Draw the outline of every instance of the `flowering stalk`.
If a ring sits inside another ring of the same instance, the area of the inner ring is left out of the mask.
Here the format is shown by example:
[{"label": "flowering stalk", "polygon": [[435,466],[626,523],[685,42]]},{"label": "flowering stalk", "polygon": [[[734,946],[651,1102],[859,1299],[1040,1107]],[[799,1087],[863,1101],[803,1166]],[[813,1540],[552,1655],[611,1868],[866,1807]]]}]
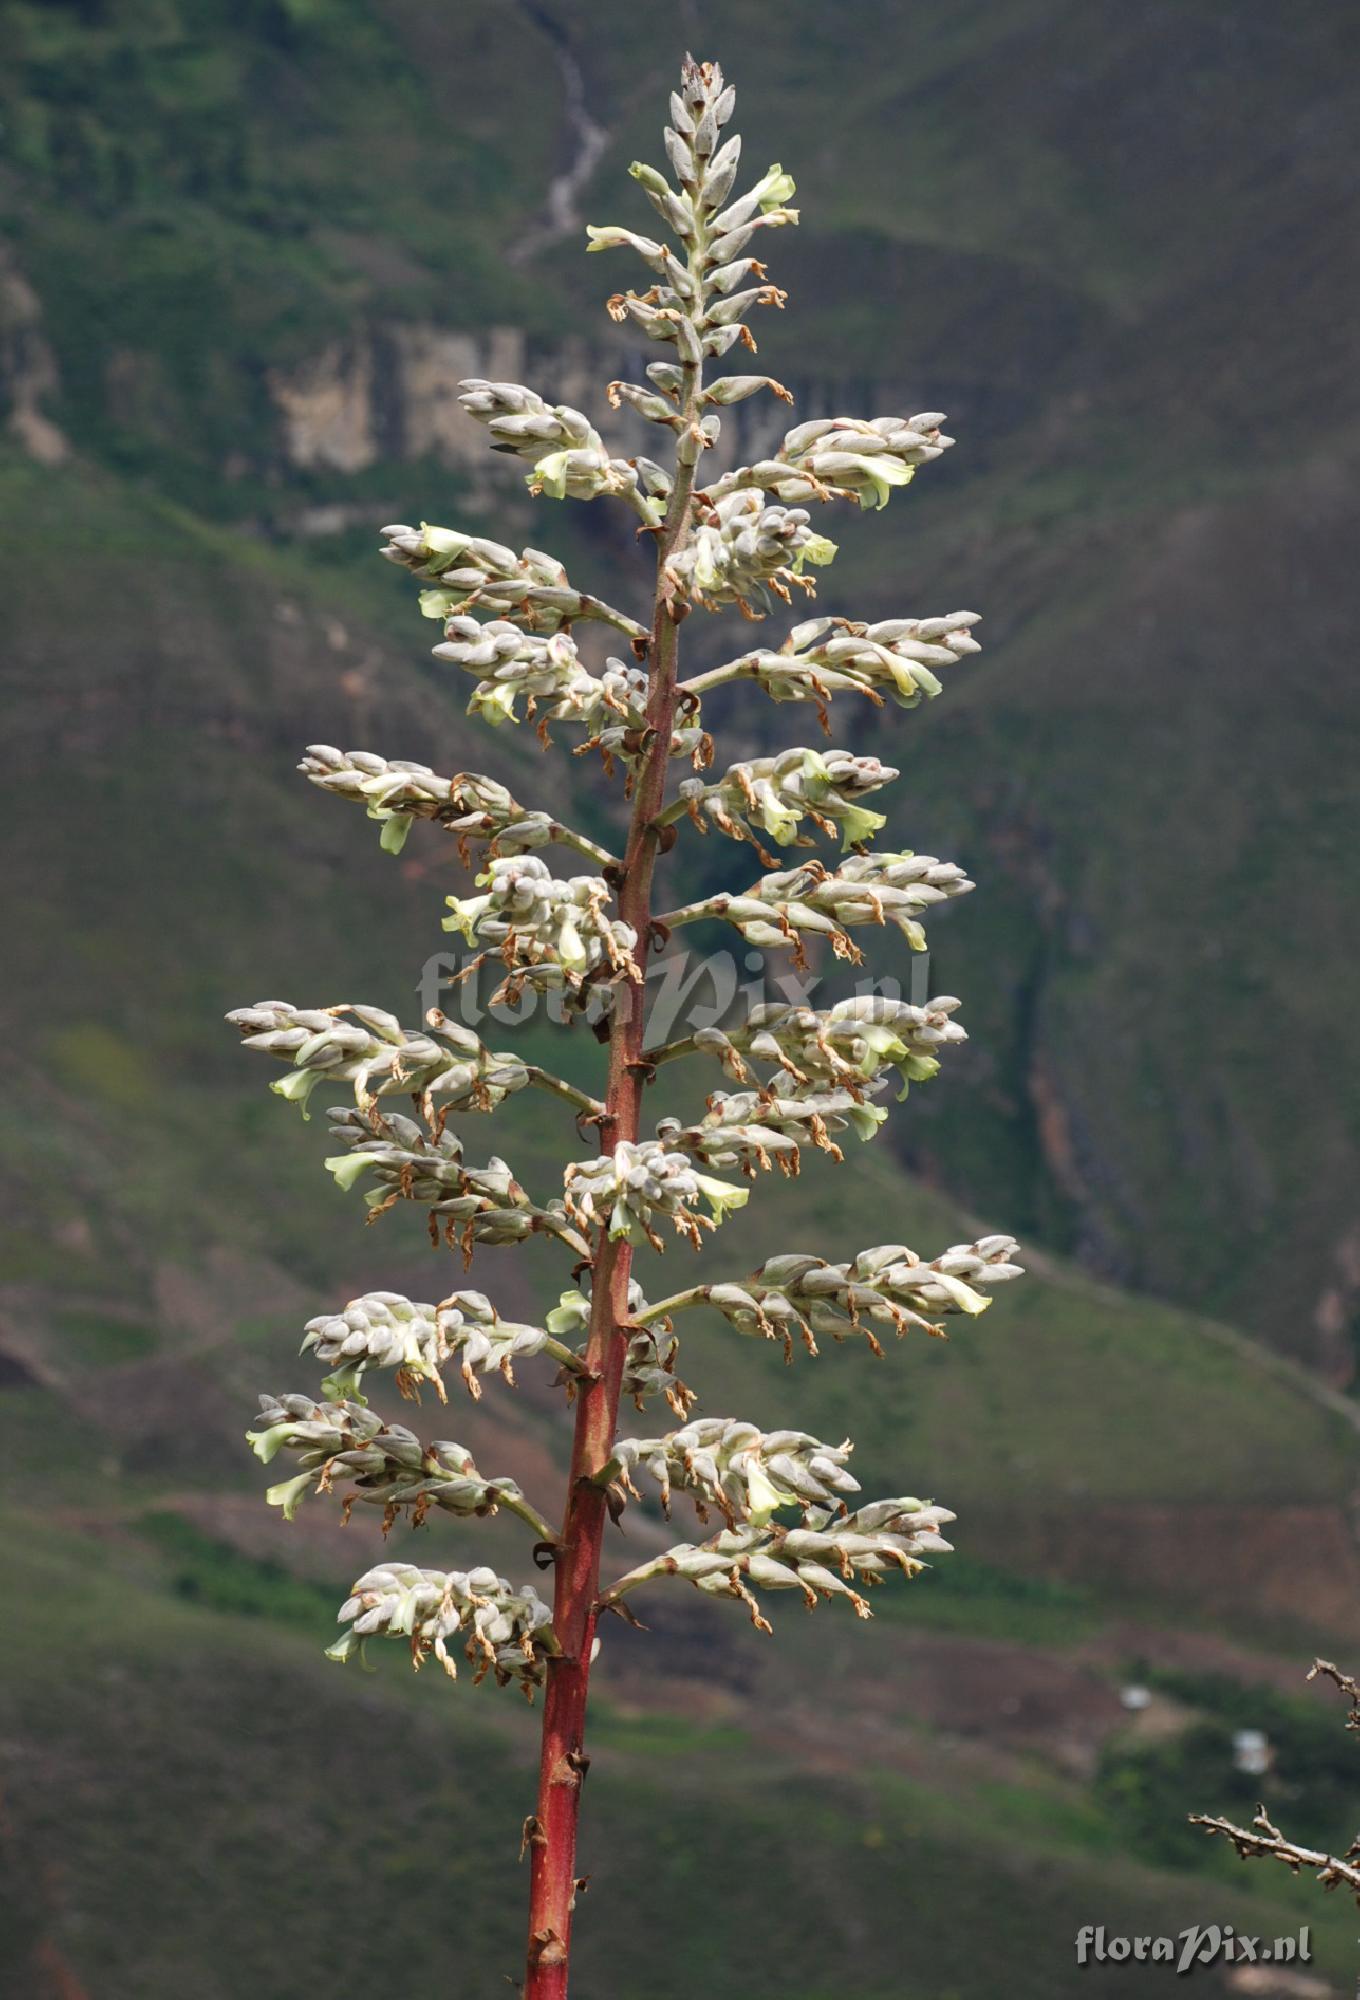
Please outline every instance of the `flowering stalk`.
[{"label": "flowering stalk", "polygon": [[[484,1293],[462,1287],[429,1304],[374,1290],[308,1322],[302,1348],[326,1369],[318,1399],[292,1392],[262,1397],[249,1442],[267,1464],[282,1451],[294,1469],[267,1494],[289,1520],[308,1494],[340,1493],[345,1509],[402,1532],[508,1514],[533,1538],[529,1557],[554,1570],[551,1606],[526,1581],[393,1559],[365,1569],[339,1612],[338,1662],[393,1636],[455,1676],[458,1659],[544,1703],[537,1804],[523,1824],[531,1887],[524,2000],[564,2000],[568,1990],[590,1673],[603,1611],[631,1620],[633,1594],[679,1580],[744,1603],[758,1630],[771,1630],[757,1593],[791,1589],[810,1608],[835,1600],[867,1618],[871,1588],[947,1552],[948,1508],[909,1496],[860,1502],[849,1444],[706,1412],[677,1373],[677,1317],[703,1309],[735,1333],[816,1355],[819,1339],[858,1340],[882,1357],[887,1334],[945,1336],[944,1319],[983,1313],[992,1286],[1020,1275],[1011,1237],[995,1235],[924,1258],[906,1244],[881,1244],[841,1261],[777,1252],[740,1279],[684,1285],[650,1305],[634,1263],[678,1237],[698,1248],[771,1169],[795,1175],[809,1147],[837,1161],[883,1125],[887,1085],[924,1085],[963,1035],[952,996],[917,1005],[863,994],[822,1009],[771,1002],[728,1029],[706,1028],[648,1047],[643,986],[647,952],[680,923],[724,917],[755,947],[802,956],[811,939],[858,963],[852,930],[892,929],[921,951],[927,912],[974,887],[954,863],[871,846],[885,816],[865,805],[898,772],[850,749],[794,746],[718,768],[699,706],[706,689],[751,678],[775,701],[826,705],[842,691],[911,709],[942,691],[936,672],[977,650],[971,613],[880,621],[804,619],[784,641],[680,683],[679,632],[693,609],[761,619],[816,593],[811,573],[837,553],[810,510],[838,500],[878,508],[948,447],[937,414],[800,424],[767,461],[702,478],[726,406],[783,385],[758,374],[704,380],[704,361],[753,342],[748,312],[785,303],[749,246],[797,219],[791,178],[777,165],[734,199],[741,141],[725,134],[735,98],[716,66],[686,62],[664,140],[673,179],[642,163],[630,169],[679,248],[619,226],[589,230],[591,250],[632,249],[657,281],[609,300],[609,313],[661,346],[645,383],[612,382],[607,394],[666,433],[670,464],[614,454],[586,415],[519,384],[469,380],[461,401],[497,450],[526,461],[533,495],[623,501],[656,543],[648,622],[576,589],[552,555],[429,524],[386,528],[383,555],[421,580],[421,612],[441,623],[440,666],[474,677],[468,712],[492,727],[572,728],[622,781],[631,812],[621,856],[517,800],[490,776],[313,744],[300,768],[319,790],[363,804],[395,854],[418,818],[454,836],[463,864],[482,856],[473,894],[448,896],[445,926],[472,948],[457,977],[492,959],[505,968],[498,998],[543,991],[603,1021],[609,1054],[602,1098],[499,1049],[434,1009],[414,1028],[373,1005],[260,1002],[229,1016],[246,1045],[286,1067],[272,1088],[304,1113],[314,1092],[339,1086],[348,1101],[326,1107],[335,1182],[362,1191],[370,1222],[412,1203],[425,1211],[432,1244],[462,1256],[544,1235],[571,1258],[571,1284],[539,1327],[506,1319]],[[481,1471],[461,1444],[420,1434],[369,1407],[372,1382],[417,1402],[455,1369],[474,1398],[485,1376],[547,1361],[576,1411],[561,1527],[510,1479]],[[559,1193],[532,1192],[464,1129],[531,1087],[557,1099],[599,1150],[564,1166]],[[652,878],[672,844],[711,828],[754,849],[763,878],[656,915]],[[611,1520],[653,1487],[723,1525],[602,1584],[603,1544]],[[698,1116],[643,1125],[644,1095],[658,1068],[692,1056],[717,1062],[736,1089],[712,1091]],[[572,627],[591,621],[630,641],[632,655],[592,670],[579,654]],[[832,867],[812,855],[781,871],[765,843],[807,849],[821,836],[842,849]],[[676,1422],[620,1436],[622,1398]],[[598,872],[560,876],[538,850],[582,853]]]},{"label": "flowering stalk", "polygon": [[[525,2000],[554,2000],[567,1991],[581,1789],[586,1770],[585,1727],[607,1499],[598,1477],[610,1460],[616,1431],[628,1331],[632,1245],[599,1228],[592,1263],[592,1309],[585,1355],[586,1380],[578,1395],[567,1501],[556,1567],[553,1629],[561,1649],[545,1697],[537,1809],[530,1837],[531,1871],[529,1942]],[[654,824],[662,804],[675,706],[677,642],[684,607],[667,590],[667,563],[688,540],[694,465],[681,464],[658,539],[656,590],[647,657],[649,677],[647,724],[652,740],[641,767],[618,885],[619,914],[646,947],[652,920],[651,889],[659,836]],[[638,1138],[643,1086],[643,982],[640,968],[622,989],[611,1015],[608,1074],[600,1143],[605,1151]],[[684,364],[678,402],[680,417],[691,426],[697,415],[701,370],[697,360]]]}]

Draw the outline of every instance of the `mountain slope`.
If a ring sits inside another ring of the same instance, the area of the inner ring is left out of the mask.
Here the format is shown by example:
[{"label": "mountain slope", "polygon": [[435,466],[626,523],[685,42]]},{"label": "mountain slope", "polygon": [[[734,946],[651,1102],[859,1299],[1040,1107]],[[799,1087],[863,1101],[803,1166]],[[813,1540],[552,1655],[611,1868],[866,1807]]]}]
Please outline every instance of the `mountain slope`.
[{"label": "mountain slope", "polygon": [[[1115,1991],[1115,1972],[1073,1962],[1080,1924],[1158,1933],[1210,1918],[1265,1935],[1313,1922],[1323,1972],[1347,1976],[1347,1915],[1181,1834],[1185,1810],[1243,1806],[1228,1725],[1265,1723],[1279,1754],[1266,1802],[1340,1839],[1330,1713],[1297,1687],[1301,1662],[1360,1642],[1352,1400],[1357,1102],[1339,1057],[1354,1011],[1346,783],[1356,712],[1341,641],[1353,569],[1343,519],[1356,442],[1341,295],[1354,193],[1345,141],[1353,69],[1340,10],[1062,5],[832,9],[691,4],[684,33],[721,53],[741,92],[750,163],[781,151],[800,177],[805,226],[772,261],[793,297],[762,329],[762,357],[812,411],[947,404],[960,446],[882,517],[842,518],[826,611],[982,609],[986,649],[927,710],[891,718],[841,705],[835,735],[900,763],[891,834],[967,863],[980,891],[932,927],[931,990],[961,992],[972,1041],[873,1147],[758,1189],[708,1259],[725,1276],[790,1243],[836,1254],[899,1238],[928,1253],[993,1227],[1022,1233],[1031,1274],[950,1340],[796,1358],[696,1316],[680,1362],[707,1409],[855,1437],[865,1490],[929,1492],[958,1511],[957,1553],[877,1604],[872,1626],[776,1607],[774,1640],[678,1586],[606,1636],[588,1864],[610,1913],[584,1930],[582,1997],[780,1991],[794,2000]],[[11,395],[4,506],[8,1088],[0,1102],[0,1588],[15,1615],[0,1723],[0,1941],[32,1990],[134,1997],[284,1995],[329,1977],[447,1977],[490,1995],[519,1956],[515,1834],[530,1788],[530,1723],[506,1697],[411,1680],[396,1648],[371,1683],[319,1660],[339,1597],[381,1544],[318,1501],[284,1526],[241,1439],[257,1393],[313,1387],[293,1349],[309,1315],[374,1286],[439,1298],[458,1270],[402,1212],[370,1231],[320,1168],[325,1132],[277,1101],[219,1016],[260,996],[377,1002],[413,1021],[445,894],[468,886],[448,844],[418,827],[399,862],[292,769],[310,740],[486,769],[608,840],[621,804],[595,765],[469,723],[400,579],[372,556],[377,521],[429,515],[560,550],[577,579],[633,604],[648,556],[594,508],[534,506],[451,402],[460,372],[516,373],[591,404],[624,355],[598,309],[613,282],[544,205],[583,144],[562,76],[579,59],[605,146],[581,198],[591,219],[647,222],[621,166],[648,153],[675,56],[669,22],[632,7],[316,0],[113,9],[88,1],[4,9],[0,379]],[[565,1451],[560,1396],[529,1367],[518,1391],[394,1412],[554,1505]],[[493,1138],[534,1190],[553,1188],[571,1125],[516,1101]],[[479,1257],[472,1281],[529,1318],[566,1279],[544,1248]],[[815,735],[808,713],[715,701],[732,754]],[[426,1562],[528,1559],[500,1522],[392,1544]],[[599,1074],[596,1042],[535,1023],[530,1048],[581,1083]],[[746,880],[743,853],[712,839],[675,850],[692,883]],[[610,1555],[621,1568],[668,1532],[653,1510],[632,1508]],[[768,449],[755,401],[732,413],[724,451]],[[691,1107],[717,1073],[676,1066],[658,1096]],[[704,661],[726,640],[695,618],[685,632]],[[1130,1679],[1155,1690],[1145,1719],[1120,1704]]]},{"label": "mountain slope", "polygon": [[[373,1680],[336,1671],[299,1640],[296,1622],[233,1618],[188,1600],[165,1567],[106,1535],[96,1570],[59,1530],[28,1531],[17,1562],[7,1517],[5,1591],[34,1593],[52,1608],[10,1652],[0,1716],[33,1746],[5,1763],[7,1801],[24,1846],[8,1853],[0,1899],[0,1950],[36,1995],[45,1988],[24,1966],[37,1940],[48,1968],[59,1951],[71,1992],[165,2000],[191,1986],[208,2000],[290,2000],[311,1981],[416,1985],[455,1975],[467,2000],[492,2000],[518,1966],[523,1870],[515,1860],[519,1820],[532,1788],[531,1717],[509,1696],[409,1675],[395,1659]],[[859,1999],[1030,1996],[1125,1993],[1121,1968],[1076,1965],[1073,1941],[1084,1922],[1104,1921],[1114,1935],[1172,1935],[1207,1916],[1267,1938],[1311,1925],[1316,1970],[1344,1981],[1352,1948],[1345,1911],[1295,1885],[1222,1870],[1194,1880],[1130,1860],[1118,1826],[1059,1771],[989,1774],[962,1741],[932,1783],[897,1763],[897,1739],[878,1726],[876,1763],[810,1763],[791,1709],[777,1733],[704,1706],[695,1684],[686,1714],[603,1704],[595,1736],[586,1856],[592,1920],[580,1926],[580,1990],[587,2000],[614,1995],[771,1992],[812,2000],[851,1990]],[[80,1660],[74,1656],[68,1590],[82,1605]],[[904,1879],[914,1888],[909,1931],[897,1916]],[[107,1758],[109,1714],[115,1715],[121,1760]]]},{"label": "mountain slope", "polygon": [[[797,388],[803,409],[945,404],[961,447],[883,521],[848,524],[842,561],[822,582],[827,610],[981,608],[988,651],[932,713],[895,722],[885,747],[907,759],[908,789],[894,823],[910,841],[950,843],[988,879],[989,920],[941,929],[938,984],[966,989],[975,1046],[951,1105],[912,1123],[909,1162],[1115,1278],[1241,1320],[1339,1385],[1354,1371],[1356,1107],[1352,1090],[1313,1054],[1345,1035],[1356,997],[1338,909],[1352,892],[1339,781],[1356,714],[1338,643],[1351,588],[1342,499],[1353,463],[1356,407],[1342,328],[1356,183],[1347,150],[1354,29],[1341,9],[1082,6],[859,8],[854,31],[798,0],[771,36],[763,9],[694,3],[684,32],[716,40],[741,88],[750,159],[797,151],[805,218],[775,260],[793,303],[762,326],[762,359]],[[655,149],[656,106],[676,56],[669,22],[619,5],[430,8],[419,0],[189,9],[166,3],[143,12],[74,5],[7,8],[4,353],[16,440],[33,456],[100,462],[246,536],[295,537],[307,567],[419,652],[396,589],[349,577],[379,517],[481,513],[605,571],[626,560],[627,535],[586,508],[534,514],[494,472],[450,395],[460,372],[518,372],[588,401],[625,356],[599,310],[613,275],[580,256],[576,219],[544,217],[548,181],[590,167],[577,207],[646,223],[623,163]],[[33,580],[15,630],[19,658],[67,657],[64,609]],[[104,641],[137,658],[143,592],[133,577],[100,607]],[[290,716],[256,687],[244,726],[284,734]],[[731,414],[732,449],[767,449],[751,402]],[[783,742],[790,720],[743,707],[741,729]],[[586,76],[584,108],[564,89],[567,71]],[[53,675],[51,728],[70,726]]]},{"label": "mountain slope", "polygon": [[[373,1286],[441,1297],[458,1269],[405,1213],[369,1231],[319,1168],[325,1134],[267,1093],[268,1067],[238,1051],[219,1013],[271,990],[304,1002],[368,998],[413,1018],[421,937],[437,948],[441,896],[467,881],[448,844],[417,829],[400,862],[384,856],[363,817],[317,798],[291,768],[300,741],[374,739],[453,769],[469,759],[468,725],[436,672],[392,646],[368,586],[294,548],[266,551],[107,477],[13,466],[6,492],[28,535],[6,581],[27,645],[11,662],[10,881],[24,885],[11,951],[15,1077],[3,1104],[7,1282],[0,1296],[0,1453],[6,1468],[5,1593],[21,1610],[3,1734],[18,1749],[0,1776],[17,1851],[10,1949],[53,1953],[102,1994],[293,1992],[299,1955],[331,1965],[336,1908],[359,1966],[434,1967],[453,1938],[489,1991],[514,1958],[519,1882],[510,1854],[532,1753],[507,1706],[409,1683],[396,1650],[371,1688],[318,1660],[337,1602],[380,1543],[318,1502],[285,1527],[240,1439],[258,1391],[310,1387],[313,1372],[290,1355],[307,1316]],[[1073,1964],[1066,1939],[1094,1915],[1129,1930],[1177,1931],[1206,1905],[1272,1933],[1304,1919],[1271,1881],[1178,1879],[1126,1815],[1105,1773],[1145,1770],[1116,1691],[1141,1660],[1287,1687],[1314,1645],[1342,1652],[1357,1639],[1353,1409],[1265,1350],[1174,1309],[1104,1290],[1039,1254],[1029,1276],[951,1340],[796,1360],[700,1318],[685,1329],[683,1363],[707,1408],[855,1436],[866,1492],[917,1487],[956,1508],[958,1554],[881,1604],[867,1631],[780,1610],[775,1640],[761,1643],[733,1609],[675,1589],[642,1608],[657,1637],[609,1633],[590,1867],[606,1890],[619,1855],[652,1843],[657,1898],[587,1946],[587,1980],[636,1991],[658,1911],[713,1910],[672,1968],[677,1991],[761,1979],[821,2000],[855,1940],[857,1992],[991,1993],[1002,1969],[965,1920],[980,1853],[1008,1955],[1029,1939],[1013,1991],[1102,1990]],[[789,1241],[837,1252],[900,1237],[931,1253],[983,1226],[903,1171],[881,1141],[838,1170],[817,1161],[795,1184],[765,1184],[713,1249],[711,1268],[733,1274]],[[403,1414],[425,1433],[448,1429],[551,1509],[566,1447],[560,1396],[529,1366],[520,1390]],[[570,1128],[517,1101],[496,1120],[496,1141],[531,1187],[551,1188]],[[567,1275],[538,1249],[479,1257],[475,1275],[508,1311],[534,1315]],[[792,1870],[808,1824],[822,1856],[819,1897],[769,1936],[746,1901]],[[488,1557],[517,1574],[526,1552],[497,1525],[401,1543],[427,1563]],[[905,1860],[930,1909],[907,1980],[879,1911]],[[526,797],[568,769],[529,740],[489,736],[476,747]],[[1173,1777],[1152,1824],[1233,1798],[1226,1755]],[[62,601],[74,549],[83,601],[102,610],[60,651],[31,638]],[[536,1050],[584,1081],[599,1070],[592,1037],[533,1028]],[[425,1856],[412,1821],[457,1804],[462,1858]],[[636,1509],[609,1561],[622,1567],[666,1532]],[[308,1855],[310,1928],[277,1845]],[[900,1114],[909,1128],[954,1086],[948,1072]],[[157,1885],[189,1839],[170,1918]],[[713,1080],[690,1071],[666,1085],[687,1100]],[[136,1859],[109,1865],[115,1821]],[[422,1922],[437,1875],[441,1915]]]}]

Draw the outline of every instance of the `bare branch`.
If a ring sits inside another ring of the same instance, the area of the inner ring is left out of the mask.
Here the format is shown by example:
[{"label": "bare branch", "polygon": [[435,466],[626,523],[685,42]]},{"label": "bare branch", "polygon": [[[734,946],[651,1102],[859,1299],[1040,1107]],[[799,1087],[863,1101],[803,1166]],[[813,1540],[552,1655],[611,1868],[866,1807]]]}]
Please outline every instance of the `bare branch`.
[{"label": "bare branch", "polygon": [[1351,1700],[1351,1707],[1345,1725],[1348,1730],[1360,1732],[1360,1684],[1352,1677],[1343,1673],[1332,1662],[1316,1658],[1306,1677],[1311,1682],[1320,1675],[1333,1681],[1337,1688]]},{"label": "bare branch", "polygon": [[[1242,1859],[1268,1858],[1278,1860],[1296,1874],[1307,1868],[1329,1890],[1345,1885],[1360,1903],[1360,1834],[1340,1857],[1298,1844],[1283,1834],[1268,1817],[1263,1804],[1259,1806],[1250,1829],[1242,1828],[1224,1818],[1204,1815],[1189,1815],[1190,1824],[1201,1826],[1209,1836],[1220,1836],[1231,1841]],[[1360,1731],[1360,1683],[1330,1662],[1316,1657],[1305,1678],[1310,1682],[1321,1676],[1330,1679],[1352,1703],[1344,1726],[1351,1731]]]},{"label": "bare branch", "polygon": [[1352,1844],[1343,1858],[1299,1845],[1286,1837],[1270,1820],[1261,1806],[1253,1820],[1251,1829],[1244,1829],[1223,1818],[1203,1815],[1189,1815],[1189,1823],[1203,1828],[1208,1835],[1228,1838],[1242,1859],[1269,1858],[1279,1860],[1295,1874],[1307,1868],[1329,1890],[1343,1885],[1350,1889],[1360,1904],[1360,1840]]}]

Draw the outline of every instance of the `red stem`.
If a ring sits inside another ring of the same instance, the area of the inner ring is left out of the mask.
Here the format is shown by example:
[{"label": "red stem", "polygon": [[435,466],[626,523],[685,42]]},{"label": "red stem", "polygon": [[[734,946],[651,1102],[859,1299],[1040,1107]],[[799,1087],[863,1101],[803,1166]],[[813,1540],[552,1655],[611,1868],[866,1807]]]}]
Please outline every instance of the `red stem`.
[{"label": "red stem", "polygon": [[[548,1660],[536,1822],[530,1829],[531,1892],[525,2000],[564,2000],[567,1995],[580,1801],[586,1766],[584,1741],[590,1667],[595,1634],[602,1540],[607,1513],[605,1493],[595,1477],[612,1456],[626,1347],[632,1247],[609,1238],[602,1227],[595,1247],[585,1379],[579,1392],[564,1522],[556,1559],[553,1630],[562,1652]],[[665,565],[688,535],[694,465],[681,462],[658,541],[657,585],[648,654],[648,746],[640,767],[618,894],[619,916],[636,931],[636,958],[644,972],[652,917],[651,886],[659,839],[653,823],[662,808],[675,712],[679,617],[666,588]],[[645,1038],[644,986],[640,979],[619,986],[611,1019],[606,1107],[600,1130],[602,1151],[637,1138],[646,1071],[641,1061]],[[687,426],[695,422],[700,371],[697,363],[685,367],[681,403]]]}]

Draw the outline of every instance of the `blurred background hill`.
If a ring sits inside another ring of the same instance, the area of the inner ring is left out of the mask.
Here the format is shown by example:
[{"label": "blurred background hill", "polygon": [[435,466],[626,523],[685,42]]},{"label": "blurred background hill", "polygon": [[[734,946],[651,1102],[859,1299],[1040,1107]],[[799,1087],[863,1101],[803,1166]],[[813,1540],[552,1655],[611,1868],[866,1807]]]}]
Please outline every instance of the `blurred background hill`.
[{"label": "blurred background hill", "polygon": [[[1022,1235],[1034,1274],[942,1350],[836,1355],[793,1369],[715,1324],[692,1338],[705,1405],[860,1438],[860,1477],[933,1492],[959,1511],[958,1555],[856,1632],[784,1611],[773,1642],[688,1595],[656,1605],[654,1635],[609,1634],[588,1855],[601,1906],[583,1933],[582,2000],[778,1992],[800,2000],[1114,1992],[1115,1967],[1076,1969],[1070,1941],[1086,1921],[1130,1934],[1214,1919],[1265,1933],[1313,1920],[1326,1991],[1350,1979],[1351,1920],[1189,1838],[1180,1817],[1257,1797],[1231,1760],[1232,1729],[1263,1726],[1277,1749],[1267,1795],[1322,1838],[1350,1837],[1343,1745],[1325,1695],[1298,1684],[1312,1649],[1360,1652],[1355,1480],[1360,1309],[1353,794],[1359,712],[1351,670],[1356,28],[1346,8],[1035,0],[633,6],[518,0],[54,0],[0,7],[0,311],[8,900],[0,1382],[7,1671],[0,1679],[0,1941],[24,1994],[279,2000],[335,1978],[431,1980],[455,1952],[461,1993],[494,1995],[519,1962],[515,1832],[530,1795],[531,1737],[507,1696],[339,1672],[318,1657],[339,1595],[376,1548],[372,1529],[270,1514],[241,1440],[257,1391],[311,1387],[289,1349],[310,1314],[372,1287],[437,1298],[451,1281],[407,1216],[367,1233],[319,1169],[321,1134],[274,1098],[219,1016],[262,995],[375,1001],[405,1016],[459,863],[419,827],[399,862],[293,773],[310,740],[489,770],[603,828],[619,810],[595,767],[473,729],[403,582],[373,556],[378,523],[427,518],[550,547],[616,602],[645,598],[648,568],[626,521],[530,499],[455,403],[462,375],[512,376],[607,419],[602,390],[631,351],[601,310],[616,269],[581,257],[585,220],[650,226],[626,162],[657,155],[666,93],[685,45],[724,62],[753,171],[777,156],[796,174],[803,220],[770,257],[790,305],[760,324],[761,359],[810,413],[945,409],[959,445],[882,515],[842,520],[820,608],[864,615],[977,608],[985,650],[926,712],[837,712],[836,737],[900,763],[891,832],[967,865],[981,889],[932,932],[932,989],[962,993],[970,1045],[852,1166],[781,1187],[723,1235],[730,1268],[792,1242],[835,1253],[888,1237],[932,1252],[985,1226]],[[534,1382],[418,1418],[549,1493],[564,1452],[556,1397]],[[475,1281],[527,1317],[561,1280],[551,1262],[483,1254]],[[731,755],[801,738],[807,711],[729,708]],[[496,1139],[532,1186],[567,1137],[516,1111]],[[724,453],[765,450],[777,423],[755,400],[727,413]],[[694,880],[742,879],[740,852],[707,843]],[[551,1059],[584,1081],[598,1052],[579,1029]]]}]

